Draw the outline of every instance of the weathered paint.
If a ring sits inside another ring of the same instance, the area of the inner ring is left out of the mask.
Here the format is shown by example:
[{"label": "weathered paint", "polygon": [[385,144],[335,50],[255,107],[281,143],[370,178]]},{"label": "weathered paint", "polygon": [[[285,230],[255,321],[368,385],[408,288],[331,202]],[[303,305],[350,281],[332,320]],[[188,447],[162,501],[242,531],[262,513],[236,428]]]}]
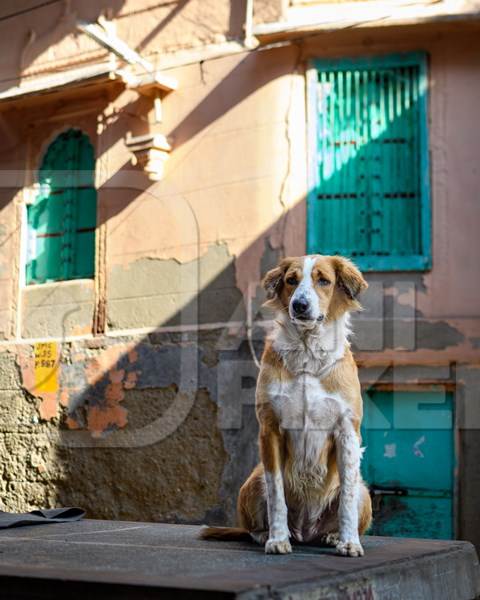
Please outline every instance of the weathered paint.
[{"label": "weathered paint", "polygon": [[453,431],[454,420],[452,395],[444,391],[389,392],[372,390],[364,392],[364,419],[362,427],[362,441],[368,449],[361,464],[364,478],[374,493],[374,520],[371,533],[375,535],[394,535],[404,537],[415,537],[451,539],[454,535],[454,470],[456,461]]},{"label": "weathered paint", "polygon": [[[86,351],[90,358],[77,351],[82,346],[66,343],[61,347],[59,373],[61,390],[54,417],[42,416],[43,397],[35,393],[33,345],[22,359],[21,370],[15,363],[15,354],[0,352],[0,447],[2,451],[0,486],[2,506],[8,510],[19,510],[37,505],[50,506],[60,502],[74,502],[85,506],[90,514],[111,518],[131,518],[142,513],[146,519],[202,520],[207,512],[220,504],[219,493],[226,455],[221,435],[216,426],[216,406],[206,388],[199,388],[188,413],[173,434],[147,445],[122,449],[105,446],[96,447],[96,440],[119,428],[135,433],[147,427],[164,413],[175,400],[178,388],[176,383],[165,383],[176,377],[171,369],[167,372],[158,367],[167,359],[173,363],[179,360],[160,344],[148,344],[139,339],[128,339],[119,344],[104,339],[102,347]],[[91,441],[86,448],[71,446],[71,437],[63,437],[69,432],[89,431]],[[137,361],[143,358],[142,364],[150,368],[143,378]],[[80,373],[89,378],[90,386],[77,380]],[[115,502],[121,489],[122,503]],[[90,494],[96,489],[99,502]],[[175,479],[181,471],[181,481]],[[128,414],[128,421],[122,418]]]}]

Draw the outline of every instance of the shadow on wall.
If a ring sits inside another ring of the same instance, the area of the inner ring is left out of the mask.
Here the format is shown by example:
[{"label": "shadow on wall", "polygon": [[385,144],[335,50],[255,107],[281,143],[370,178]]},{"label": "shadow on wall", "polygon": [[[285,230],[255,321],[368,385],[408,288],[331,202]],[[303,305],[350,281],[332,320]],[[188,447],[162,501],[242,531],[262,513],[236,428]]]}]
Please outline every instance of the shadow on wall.
[{"label": "shadow on wall", "polygon": [[[22,39],[19,59],[13,58],[10,62],[11,70],[0,83],[0,92],[18,84],[22,73],[28,70],[40,56],[57,45],[68,37],[73,36],[69,50],[71,57],[78,51],[78,45],[75,39],[79,34],[77,28],[78,21],[96,22],[102,15],[111,20],[117,18],[129,18],[121,11],[127,4],[126,0],[59,0],[46,6],[41,4],[28,10],[19,17],[3,20],[0,24],[0,31],[11,31],[11,27],[15,24],[16,34]],[[165,31],[187,6],[192,0],[160,0],[144,8],[130,9],[128,14],[136,16],[143,14],[157,20],[155,26],[136,46],[137,52],[142,53],[161,32]],[[246,0],[233,0],[230,6],[229,12],[228,29],[224,32],[226,39],[242,39],[246,7]],[[202,27],[213,41],[213,34],[218,33],[209,29],[208,24],[199,20],[197,26]],[[2,38],[5,44],[10,44],[10,37],[5,34]],[[4,10],[0,18],[15,12],[12,8],[10,11]],[[6,56],[11,50],[11,45],[3,49]],[[185,17],[189,23],[193,12]],[[108,58],[107,51],[104,59]],[[181,27],[182,23],[176,26]]]},{"label": "shadow on wall", "polygon": [[[258,243],[262,249],[261,269],[263,273],[277,263],[282,254],[281,248],[272,248],[271,239],[279,223],[275,223],[256,243],[234,260],[222,245],[211,248],[200,259],[182,265],[173,261],[152,261],[149,269],[141,262],[121,274],[123,290],[146,283],[157,288],[144,290],[144,298],[134,297],[121,309],[113,303],[109,314],[113,324],[114,315],[124,314],[127,319],[145,319],[152,308],[154,314],[170,301],[163,292],[164,283],[168,281],[180,305],[179,309],[159,322],[156,329],[145,335],[105,338],[88,343],[72,342],[63,346],[61,377],[63,389],[69,390],[68,406],[63,410],[57,456],[62,474],[57,483],[57,499],[62,505],[78,504],[87,508],[90,517],[181,522],[233,522],[238,489],[258,459],[256,439],[258,431],[253,406],[257,369],[251,355],[261,356],[268,316],[260,310],[263,295],[256,286],[249,307],[236,285],[236,271],[242,260],[247,265],[258,258]],[[388,297],[379,316],[378,297],[365,295],[366,311],[357,317],[354,326],[361,350],[377,350],[403,342],[393,335],[396,320],[403,319],[402,324],[417,324],[417,347],[431,343],[423,337],[422,315],[397,299]],[[299,202],[288,215],[289,222],[303,218],[304,202]],[[245,325],[249,311],[253,318],[253,348],[249,346]],[[425,326],[436,330],[435,345],[444,324],[425,322]],[[202,272],[209,271],[217,275],[202,280]],[[395,278],[385,277],[385,286],[392,286]],[[376,286],[373,294],[381,293],[383,302],[383,287]],[[198,282],[198,290],[192,290],[192,281]],[[183,285],[188,289],[188,295],[182,295]]]},{"label": "shadow on wall", "polygon": [[[129,336],[63,344],[61,360],[62,422],[55,469],[59,503],[81,503],[95,517],[159,520],[202,520],[210,510],[216,519],[232,518],[236,489],[256,460],[256,423],[251,406],[246,408],[249,427],[236,431],[217,427],[217,377],[225,377],[225,368],[219,376],[218,367],[240,360],[251,370],[251,356],[241,334],[232,333],[221,324],[232,320],[241,326],[245,320],[245,303],[236,282],[238,265],[259,267],[256,257],[265,251],[262,267],[268,268],[275,263],[280,253],[269,246],[268,238],[280,224],[276,224],[235,261],[224,245],[214,245],[197,260],[182,264],[174,260],[138,260],[127,270],[112,270],[108,284],[112,300],[108,316],[111,329],[139,327],[174,327],[174,332],[157,331],[146,336]],[[253,84],[242,63],[220,83],[174,131],[180,144],[201,131],[269,79],[263,75]],[[103,186],[102,200],[108,207],[100,207],[100,224],[126,208],[142,192],[150,193],[151,183],[141,171],[121,170]],[[240,382],[251,401],[256,372],[246,375],[240,371]],[[194,244],[199,239],[195,215],[190,214]],[[270,78],[288,71],[289,64],[270,72]],[[118,130],[114,123],[108,137],[115,141]],[[58,425],[52,421],[52,433]],[[228,352],[222,361],[221,352]]]},{"label": "shadow on wall", "polygon": [[174,6],[167,16],[166,16],[160,21],[136,48],[137,52],[141,53],[142,51],[157,34],[169,23],[178,15],[185,6],[190,0],[173,0],[175,1],[170,3],[174,5]]},{"label": "shadow on wall", "polygon": [[[198,260],[182,264],[170,260],[139,261],[121,273],[109,292],[132,290],[132,280],[144,296],[120,300],[124,307],[113,304],[109,316],[112,326],[127,325],[121,318],[142,322],[169,304],[169,296],[175,297],[179,309],[159,322],[157,329],[146,335],[105,338],[88,350],[87,359],[83,343],[64,344],[61,370],[62,388],[70,390],[68,404],[63,413],[57,456],[63,475],[57,484],[58,502],[81,504],[95,517],[184,522],[233,521],[238,488],[258,459],[256,446],[257,426],[253,408],[255,381],[257,372],[245,334],[246,306],[243,295],[236,286],[236,270],[239,261],[252,262],[248,254],[258,255],[258,247],[251,247],[235,261],[224,246],[213,246]],[[263,248],[262,271],[277,264],[281,251],[272,248],[269,239],[276,224],[257,242]],[[263,343],[263,325],[259,323],[254,332],[253,350],[260,357]],[[253,299],[254,313],[258,312],[261,296],[258,292]],[[167,281],[170,294],[162,293]],[[295,210],[301,212],[305,208],[299,204]]]},{"label": "shadow on wall", "polygon": [[[85,504],[97,517],[184,521],[207,520],[232,520],[238,487],[257,460],[256,441],[256,422],[252,406],[256,369],[242,331],[246,317],[245,299],[237,286],[239,272],[258,271],[258,257],[263,256],[261,268],[265,271],[276,263],[281,251],[271,247],[269,238],[279,238],[285,222],[278,222],[239,257],[233,258],[225,245],[212,245],[197,260],[181,264],[174,260],[138,259],[126,268],[113,267],[107,283],[109,299],[107,319],[110,330],[150,326],[172,328],[173,332],[157,331],[148,335],[103,341],[105,347],[91,350],[92,359],[85,361],[81,347],[76,351],[72,344],[62,369],[63,386],[71,391],[58,458],[66,475],[58,485],[59,501]],[[259,79],[252,81],[251,71],[257,58],[250,55],[230,72],[172,132],[176,148],[203,130],[238,103],[273,78],[288,72],[291,63],[275,59],[275,68],[262,71]],[[140,189],[149,191],[149,183],[141,172],[119,170],[104,186],[107,193],[108,217],[126,209]],[[245,396],[247,405],[234,428],[218,427],[219,377],[222,389],[229,389],[232,401]],[[199,235],[195,216],[187,207],[184,218],[189,224],[188,238],[197,244]],[[287,219],[303,220],[304,205],[300,202]],[[178,195],[158,199],[169,213],[168,203],[183,201]],[[104,499],[92,505],[92,490]],[[77,440],[80,447],[69,448],[70,439]],[[232,332],[224,324],[232,322]],[[187,165],[176,164],[177,170]]]},{"label": "shadow on wall", "polygon": [[[171,185],[169,179],[177,179],[182,169],[188,168],[188,161],[210,126],[240,103],[273,80],[291,73],[295,60],[289,48],[262,52],[262,60],[258,60],[258,53],[248,54],[221,79],[179,124],[166,134],[168,138],[173,140],[174,151],[177,152],[183,145],[198,135],[198,139],[183,157],[168,167],[168,176],[162,183],[160,193],[155,195],[158,200],[163,201],[178,193]],[[140,169],[132,170],[131,164],[127,160],[102,186],[101,191],[108,208],[99,215],[99,225],[124,210],[142,193],[152,196],[151,183]],[[140,119],[130,121],[137,128],[131,131],[133,135],[140,135],[146,132],[144,123],[141,119],[151,107],[145,99],[140,98],[135,105],[129,106],[128,112],[140,114]],[[124,136],[125,124],[118,120],[109,125],[103,136],[105,140],[105,152]],[[198,236],[195,231],[194,244]],[[168,111],[168,97],[165,110]]]},{"label": "shadow on wall", "polygon": [[[126,0],[76,0],[69,2],[59,0],[57,3],[46,5],[26,12],[19,17],[4,20],[0,24],[1,40],[8,45],[4,50],[6,56],[11,50],[11,35],[4,35],[7,31],[11,32],[13,24],[16,28],[15,33],[18,37],[22,37],[22,45],[19,60],[15,65],[13,58],[11,64],[12,68],[11,75],[0,83],[0,91],[6,90],[13,86],[18,85],[21,74],[43,53],[60,42],[66,37],[77,33],[77,20],[84,20],[94,22],[102,15],[108,14],[111,19],[120,12]],[[16,12],[12,9],[3,11],[1,17]]]}]

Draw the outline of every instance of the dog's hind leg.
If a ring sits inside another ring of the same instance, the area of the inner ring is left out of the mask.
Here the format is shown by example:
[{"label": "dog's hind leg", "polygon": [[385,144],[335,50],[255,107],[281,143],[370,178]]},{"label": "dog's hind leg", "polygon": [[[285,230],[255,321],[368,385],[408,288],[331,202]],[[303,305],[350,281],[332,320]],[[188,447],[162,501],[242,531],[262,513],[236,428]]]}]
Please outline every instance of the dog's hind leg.
[{"label": "dog's hind leg", "polygon": [[338,512],[339,500],[339,491],[336,491],[331,501],[321,515],[316,527],[314,542],[323,546],[336,547],[340,541],[339,532]]},{"label": "dog's hind leg", "polygon": [[250,532],[250,535],[253,541],[262,546],[264,546],[268,539],[269,534],[268,530],[264,530],[266,531],[254,531]]},{"label": "dog's hind leg", "polygon": [[234,540],[244,541],[251,540],[260,544],[264,545],[268,538],[268,523],[266,497],[265,483],[262,465],[258,465],[253,471],[241,488],[239,493],[237,505],[237,515],[238,527],[203,527],[198,535],[202,539],[233,541]]},{"label": "dog's hind leg", "polygon": [[238,497],[237,510],[238,522],[244,529],[248,530],[253,541],[264,546],[268,538],[268,523],[265,482],[262,464],[260,464],[254,470],[241,488]]},{"label": "dog's hind leg", "polygon": [[372,506],[370,494],[368,489],[363,480],[360,485],[359,500],[359,534],[362,535],[370,528],[372,520]]},{"label": "dog's hind leg", "polygon": [[319,539],[319,544],[325,546],[332,547],[336,548],[340,540],[338,532],[332,532],[321,535]]}]

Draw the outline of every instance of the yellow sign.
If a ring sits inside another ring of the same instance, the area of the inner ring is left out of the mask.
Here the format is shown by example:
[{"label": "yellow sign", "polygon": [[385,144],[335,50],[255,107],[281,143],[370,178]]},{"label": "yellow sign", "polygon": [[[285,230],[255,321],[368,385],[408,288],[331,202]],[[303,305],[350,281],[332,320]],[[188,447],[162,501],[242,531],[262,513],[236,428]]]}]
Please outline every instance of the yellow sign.
[{"label": "yellow sign", "polygon": [[34,366],[35,378],[35,392],[56,392],[58,389],[58,348],[57,343],[53,342],[34,343],[34,352],[35,362]]}]

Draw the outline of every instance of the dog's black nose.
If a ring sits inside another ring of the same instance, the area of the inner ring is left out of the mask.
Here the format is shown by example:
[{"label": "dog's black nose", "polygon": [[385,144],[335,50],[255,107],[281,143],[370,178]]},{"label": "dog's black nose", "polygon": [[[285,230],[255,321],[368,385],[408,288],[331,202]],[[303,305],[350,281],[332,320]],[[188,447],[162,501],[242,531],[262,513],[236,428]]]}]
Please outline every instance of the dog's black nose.
[{"label": "dog's black nose", "polygon": [[308,307],[308,303],[306,300],[302,299],[298,299],[293,302],[292,307],[295,314],[299,315],[303,314],[307,311]]}]

